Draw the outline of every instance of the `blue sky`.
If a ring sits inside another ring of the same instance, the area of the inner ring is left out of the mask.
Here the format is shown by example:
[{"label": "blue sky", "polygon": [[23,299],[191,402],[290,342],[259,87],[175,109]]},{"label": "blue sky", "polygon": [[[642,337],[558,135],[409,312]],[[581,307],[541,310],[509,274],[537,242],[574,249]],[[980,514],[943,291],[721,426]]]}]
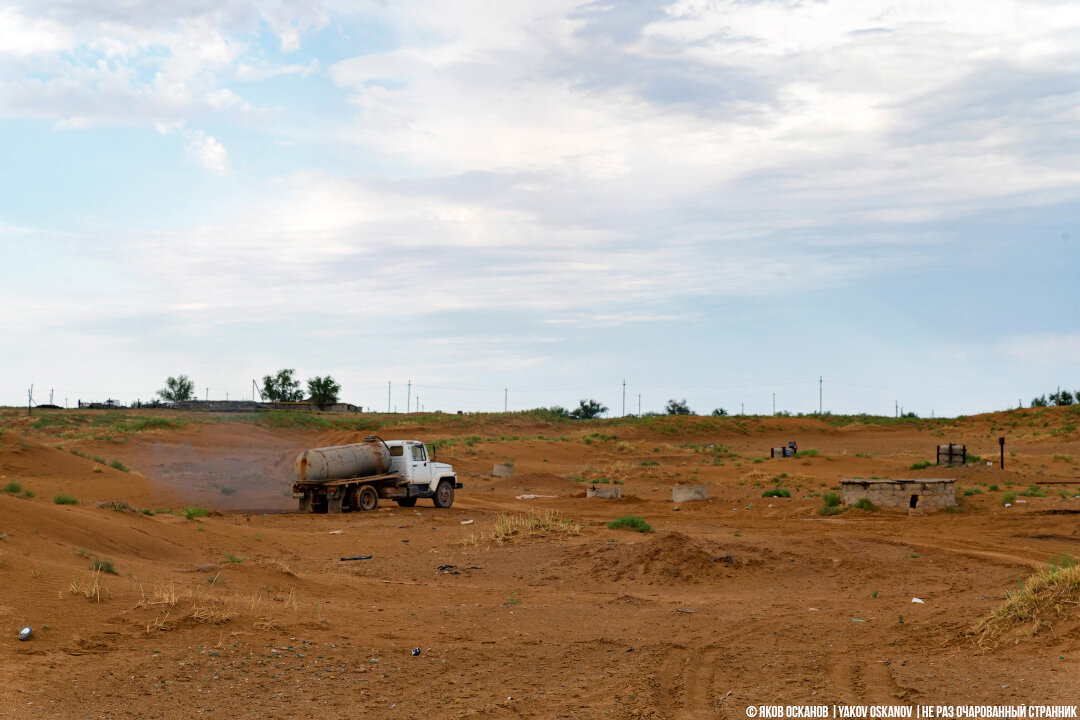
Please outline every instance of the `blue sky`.
[{"label": "blue sky", "polygon": [[344,400],[378,408],[406,406],[407,381],[426,409],[501,410],[507,387],[511,410],[597,398],[619,413],[625,378],[628,411],[660,409],[669,398],[686,398],[693,410],[767,411],[816,411],[822,375],[826,410],[951,415],[1006,408],[1058,386],[1080,390],[1080,324],[1077,319],[1080,224],[1080,7],[1062,2],[578,2],[363,3],[332,0],[68,0],[50,3],[0,2],[0,404],[19,404],[33,382],[38,401],[149,399],[168,376],[186,372],[213,399],[250,396],[252,379],[291,366],[302,378],[330,373],[342,383]]}]

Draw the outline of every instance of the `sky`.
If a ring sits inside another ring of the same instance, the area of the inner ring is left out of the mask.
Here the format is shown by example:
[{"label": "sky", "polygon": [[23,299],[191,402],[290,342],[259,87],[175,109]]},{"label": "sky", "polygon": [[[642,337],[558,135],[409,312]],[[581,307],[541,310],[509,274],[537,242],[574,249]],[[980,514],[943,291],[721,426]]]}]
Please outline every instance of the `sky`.
[{"label": "sky", "polygon": [[698,413],[786,411],[953,415],[1004,409],[1056,388],[1080,389],[1080,5],[1062,0],[875,1],[678,0],[671,2],[324,0],[0,0],[0,404],[56,402],[151,399],[169,375],[188,374],[208,399],[251,398],[252,380],[291,367],[301,379],[330,373],[342,386],[342,400],[373,409],[518,410],[595,398],[619,414],[654,411],[674,397]]}]

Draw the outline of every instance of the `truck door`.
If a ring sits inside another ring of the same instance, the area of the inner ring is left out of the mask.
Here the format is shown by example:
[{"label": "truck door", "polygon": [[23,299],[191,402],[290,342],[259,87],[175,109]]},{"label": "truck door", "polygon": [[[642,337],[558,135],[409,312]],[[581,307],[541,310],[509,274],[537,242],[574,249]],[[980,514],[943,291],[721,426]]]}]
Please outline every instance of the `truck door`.
[{"label": "truck door", "polygon": [[410,445],[410,482],[414,484],[429,485],[431,480],[431,467],[423,444]]}]

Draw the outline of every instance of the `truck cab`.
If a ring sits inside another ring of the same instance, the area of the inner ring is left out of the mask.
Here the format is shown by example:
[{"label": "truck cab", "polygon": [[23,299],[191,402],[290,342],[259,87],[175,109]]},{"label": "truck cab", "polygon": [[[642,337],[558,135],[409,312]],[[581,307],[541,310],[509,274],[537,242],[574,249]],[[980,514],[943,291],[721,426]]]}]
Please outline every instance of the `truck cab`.
[{"label": "truck cab", "polygon": [[392,440],[385,443],[390,450],[391,460],[390,472],[400,474],[410,485],[425,486],[434,493],[440,481],[447,480],[456,485],[456,474],[450,464],[435,462],[429,455],[429,448],[423,442],[407,440]]}]

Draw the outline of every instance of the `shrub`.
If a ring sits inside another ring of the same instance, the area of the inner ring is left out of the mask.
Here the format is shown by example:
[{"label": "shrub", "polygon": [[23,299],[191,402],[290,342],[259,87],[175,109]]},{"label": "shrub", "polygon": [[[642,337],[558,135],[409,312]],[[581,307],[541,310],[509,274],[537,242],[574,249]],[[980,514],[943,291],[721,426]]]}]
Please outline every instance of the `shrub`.
[{"label": "shrub", "polygon": [[607,523],[608,529],[623,529],[635,531],[642,533],[650,533],[654,532],[653,528],[640,516],[632,515],[624,515]]},{"label": "shrub", "polygon": [[205,508],[200,506],[191,506],[183,508],[182,514],[185,518],[190,520],[199,517],[205,517],[209,515],[209,511]]},{"label": "shrub", "polygon": [[926,461],[921,461],[913,464],[908,468],[911,470],[918,470],[925,469],[931,467],[933,463]]},{"label": "shrub", "polygon": [[108,465],[112,468],[124,472],[130,472],[129,468],[122,464],[118,459],[115,459]]},{"label": "shrub", "polygon": [[62,492],[56,494],[53,499],[53,503],[60,505],[79,505],[79,500],[71,495]]},{"label": "shrub", "polygon": [[864,497],[860,499],[856,502],[854,507],[867,511],[875,511],[878,509],[869,499]]},{"label": "shrub", "polygon": [[1010,505],[1015,504],[1017,498],[1017,494],[1013,492],[1009,492],[1002,495],[1002,496],[1000,501],[1002,505]]},{"label": "shrub", "polygon": [[833,492],[827,492],[822,495],[823,504],[819,511],[821,515],[826,516],[837,515],[845,512],[847,508],[841,506],[841,500],[840,496]]},{"label": "shrub", "polygon": [[1028,497],[1045,497],[1046,493],[1039,485],[1033,483],[1025,490],[1020,493],[1021,496]]},{"label": "shrub", "polygon": [[798,455],[802,457],[815,457],[820,455],[819,451],[815,449],[807,449],[798,451]]},{"label": "shrub", "polygon": [[110,560],[95,557],[91,560],[90,567],[93,570],[109,574],[118,574],[115,568],[114,563]]},{"label": "shrub", "polygon": [[762,497],[781,497],[790,498],[790,491],[783,488],[777,487],[766,491],[762,493]]},{"label": "shrub", "polygon": [[15,481],[10,481],[5,485],[3,489],[3,493],[11,495],[16,495],[22,492],[23,489],[20,483]]}]

